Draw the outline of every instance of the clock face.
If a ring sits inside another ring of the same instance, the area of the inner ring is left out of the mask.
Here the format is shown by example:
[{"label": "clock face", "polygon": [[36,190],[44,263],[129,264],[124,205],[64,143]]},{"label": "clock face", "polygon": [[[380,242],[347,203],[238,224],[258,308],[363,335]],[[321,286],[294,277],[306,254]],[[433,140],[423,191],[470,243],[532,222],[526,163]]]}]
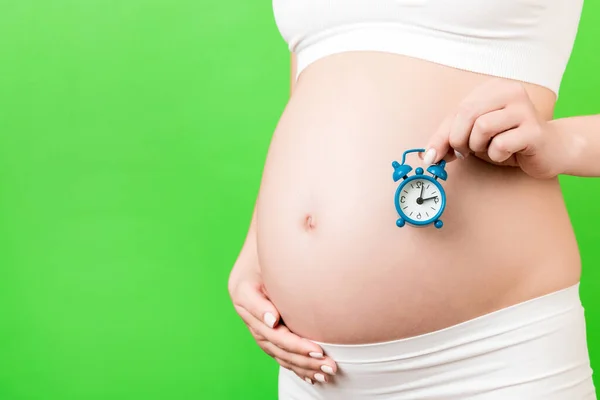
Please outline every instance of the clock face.
[{"label": "clock face", "polygon": [[423,223],[436,219],[442,209],[444,204],[443,197],[443,189],[440,185],[430,180],[418,177],[418,178],[405,181],[399,190],[397,202],[401,212],[410,220]]}]

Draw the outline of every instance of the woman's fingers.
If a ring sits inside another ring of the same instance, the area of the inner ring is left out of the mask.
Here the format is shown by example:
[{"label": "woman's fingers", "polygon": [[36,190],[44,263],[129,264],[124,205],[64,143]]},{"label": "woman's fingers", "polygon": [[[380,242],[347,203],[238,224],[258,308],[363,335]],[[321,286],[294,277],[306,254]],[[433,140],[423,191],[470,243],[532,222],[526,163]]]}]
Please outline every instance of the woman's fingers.
[{"label": "woman's fingers", "polygon": [[327,376],[334,376],[337,372],[337,365],[331,358],[324,356],[321,348],[317,345],[294,334],[285,326],[279,326],[273,329],[266,327],[245,310],[240,308],[239,312],[243,319],[250,321],[248,324],[250,329],[262,350],[275,359],[282,360],[288,365],[294,367],[289,369],[293,369],[297,374],[299,370],[308,371],[305,376],[317,381],[324,382],[328,380]]},{"label": "woman's fingers", "polygon": [[321,360],[315,360],[305,356],[301,356],[296,354],[288,353],[279,348],[272,343],[267,341],[258,342],[259,344],[267,354],[271,355],[280,365],[295,372],[302,379],[308,378],[314,381],[321,382],[328,382],[331,376],[334,376],[337,372],[337,368],[335,364],[331,359],[325,358]]},{"label": "woman's fingers", "polygon": [[482,85],[476,89],[461,102],[455,115],[451,125],[448,140],[450,147],[464,156],[466,156],[472,151],[469,147],[469,139],[477,120],[486,114],[501,110],[516,100],[524,91],[521,85],[517,84],[513,85],[504,83],[498,85],[497,81],[493,80],[487,85]]},{"label": "woman's fingers", "polygon": [[260,283],[256,282],[243,282],[238,285],[233,296],[234,304],[236,307],[241,307],[248,311],[257,319],[261,321],[267,326],[272,328],[279,322],[280,316],[274,305],[266,297],[261,289]]},{"label": "woman's fingers", "polygon": [[322,372],[316,372],[307,370],[300,368],[288,363],[284,360],[275,357],[275,359],[282,367],[292,371],[301,379],[308,383],[312,384],[319,383],[325,383],[329,382],[331,378],[326,374]]},{"label": "woman's fingers", "polygon": [[[322,350],[317,345],[293,334],[285,326],[279,326],[274,329],[266,328],[259,321],[255,320],[249,328],[261,349],[276,360],[280,365],[295,372],[298,376],[305,380],[310,379],[310,383],[319,382],[328,382],[329,378],[337,373],[337,364],[330,358],[322,355]],[[253,315],[242,309],[241,313],[244,319],[254,319]],[[308,349],[305,344],[311,344],[317,347]],[[317,349],[320,351],[316,352],[307,351]]]},{"label": "woman's fingers", "polygon": [[[528,96],[524,88],[520,83],[514,82],[509,83],[498,80],[493,80],[476,88],[460,104],[457,110],[444,120],[430,139],[427,148],[427,153],[435,155],[429,159],[426,152],[425,160],[434,163],[443,158],[450,162],[448,154],[455,153],[459,158],[466,157],[469,153],[474,152],[470,147],[470,140],[473,130],[477,131],[476,123],[482,116],[510,108],[508,116],[520,116],[519,107],[528,102]],[[511,119],[507,130],[519,125],[519,121],[515,124]],[[482,143],[476,142],[476,146],[480,147]],[[485,136],[481,136],[478,140],[484,140]],[[485,117],[481,123],[486,124]]]},{"label": "woman's fingers", "polygon": [[514,154],[525,150],[530,142],[529,138],[524,129],[516,128],[518,129],[512,129],[494,137],[491,142],[487,151],[487,156],[493,161],[498,163],[506,161],[509,158]]},{"label": "woman's fingers", "polygon": [[250,328],[256,338],[261,337],[286,352],[291,354],[295,354],[317,360],[322,360],[326,358],[323,353],[323,350],[315,343],[300,337],[290,332],[288,328],[282,325],[272,329],[267,327],[259,321],[256,318],[243,308],[239,308],[238,313]]},{"label": "woman's fingers", "polygon": [[447,139],[453,119],[454,115],[452,114],[446,117],[441,123],[436,131],[430,139],[425,152],[422,156],[425,164],[429,165],[437,162],[440,160],[444,159],[448,162],[454,159],[454,153],[449,151],[450,147],[449,143]]},{"label": "woman's fingers", "polygon": [[261,349],[274,358],[280,360],[297,374],[304,373],[304,377],[325,383],[330,375],[335,375],[337,368],[336,364],[331,358],[324,356],[323,351],[316,343],[305,339],[293,333],[285,326],[281,324],[272,323],[269,314],[278,322],[280,318],[279,313],[264,293],[260,284],[253,282],[241,282],[232,295],[235,309],[248,327]]},{"label": "woman's fingers", "polygon": [[295,373],[299,378],[303,380],[309,384],[313,385],[317,382],[327,382],[325,377],[318,376],[319,379],[315,378],[313,374],[312,376],[309,371],[306,371],[295,367],[289,364],[283,360],[276,358],[275,359],[282,367],[287,369]]},{"label": "woman's fingers", "polygon": [[490,143],[495,136],[501,133],[518,127],[524,117],[517,106],[509,106],[501,110],[493,111],[482,115],[475,120],[472,131],[470,133],[467,146],[470,151],[475,153],[486,152]]},{"label": "woman's fingers", "polygon": [[313,373],[319,372],[323,372],[329,375],[335,375],[337,372],[337,367],[334,361],[327,357],[324,357],[320,359],[315,359],[311,357],[295,353],[291,353],[284,350],[269,341],[265,340],[258,344],[268,353],[274,357],[282,359],[290,364],[303,369],[313,371]]},{"label": "woman's fingers", "polygon": [[261,332],[265,338],[287,352],[305,355],[307,355],[313,358],[318,359],[323,358],[323,351],[318,345],[299,336],[293,333],[285,326],[279,326],[269,331]]}]

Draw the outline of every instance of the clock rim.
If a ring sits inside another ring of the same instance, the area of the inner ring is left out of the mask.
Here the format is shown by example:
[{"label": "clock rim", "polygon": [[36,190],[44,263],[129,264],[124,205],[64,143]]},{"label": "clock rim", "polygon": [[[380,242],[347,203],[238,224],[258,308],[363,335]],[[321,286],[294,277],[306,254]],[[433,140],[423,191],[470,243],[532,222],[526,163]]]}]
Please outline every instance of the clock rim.
[{"label": "clock rim", "polygon": [[[414,175],[405,179],[401,182],[396,190],[394,202],[395,202],[396,211],[405,222],[417,226],[422,226],[431,224],[438,220],[444,211],[445,210],[446,200],[445,190],[440,182],[430,176],[426,175]],[[422,179],[427,180],[431,182],[437,186],[441,193],[441,199],[442,203],[438,212],[434,216],[429,219],[422,221],[415,220],[407,216],[400,208],[399,195],[403,187],[408,183],[417,179]]]}]

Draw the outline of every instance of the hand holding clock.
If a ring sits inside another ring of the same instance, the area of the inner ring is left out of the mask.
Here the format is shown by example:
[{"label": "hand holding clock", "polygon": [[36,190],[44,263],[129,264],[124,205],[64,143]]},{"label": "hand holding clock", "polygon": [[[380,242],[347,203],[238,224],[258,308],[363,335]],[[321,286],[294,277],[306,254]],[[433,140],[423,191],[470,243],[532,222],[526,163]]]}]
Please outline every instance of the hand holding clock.
[{"label": "hand holding clock", "polygon": [[[404,152],[401,162],[393,161],[393,180],[400,183],[394,195],[395,206],[399,216],[395,224],[401,228],[406,225],[421,226],[431,224],[440,229],[443,225],[440,217],[444,210],[446,201],[445,192],[439,181],[448,178],[444,167],[446,163],[472,154],[481,159],[493,164],[518,167],[533,178],[553,178],[560,174],[600,177],[600,115],[595,115],[563,118],[547,121],[539,115],[524,86],[516,81],[509,82],[499,79],[492,79],[474,89],[442,123],[430,139],[426,149],[411,149]],[[412,177],[407,175],[412,169],[405,161],[405,155],[418,152],[428,166],[426,171],[433,176],[424,175],[424,168],[418,167]],[[413,187],[417,181],[435,185],[440,195],[439,199],[431,192],[428,198],[423,198],[423,187]],[[434,204],[424,201],[435,199]]]},{"label": "hand holding clock", "polygon": [[472,154],[490,163],[521,168],[527,174],[536,178],[550,178],[562,173],[567,173],[574,153],[580,150],[581,144],[570,135],[555,126],[554,121],[546,121],[539,117],[523,85],[498,79],[493,79],[474,90],[459,104],[458,108],[445,119],[431,138],[423,159],[428,165],[443,159],[451,161],[457,158],[462,159]]}]

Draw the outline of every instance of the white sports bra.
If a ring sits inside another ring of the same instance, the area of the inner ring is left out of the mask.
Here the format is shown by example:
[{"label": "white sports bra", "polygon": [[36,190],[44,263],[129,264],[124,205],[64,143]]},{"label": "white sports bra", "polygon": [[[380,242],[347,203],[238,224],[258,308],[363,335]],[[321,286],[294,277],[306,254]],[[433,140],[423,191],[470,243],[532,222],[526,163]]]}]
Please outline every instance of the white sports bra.
[{"label": "white sports bra", "polygon": [[406,55],[457,68],[490,75],[514,79],[547,87],[557,94],[573,46],[584,0],[316,0],[273,0],[273,9],[276,23],[290,50],[296,54],[298,75],[314,61],[332,54],[348,51],[379,51]]}]

